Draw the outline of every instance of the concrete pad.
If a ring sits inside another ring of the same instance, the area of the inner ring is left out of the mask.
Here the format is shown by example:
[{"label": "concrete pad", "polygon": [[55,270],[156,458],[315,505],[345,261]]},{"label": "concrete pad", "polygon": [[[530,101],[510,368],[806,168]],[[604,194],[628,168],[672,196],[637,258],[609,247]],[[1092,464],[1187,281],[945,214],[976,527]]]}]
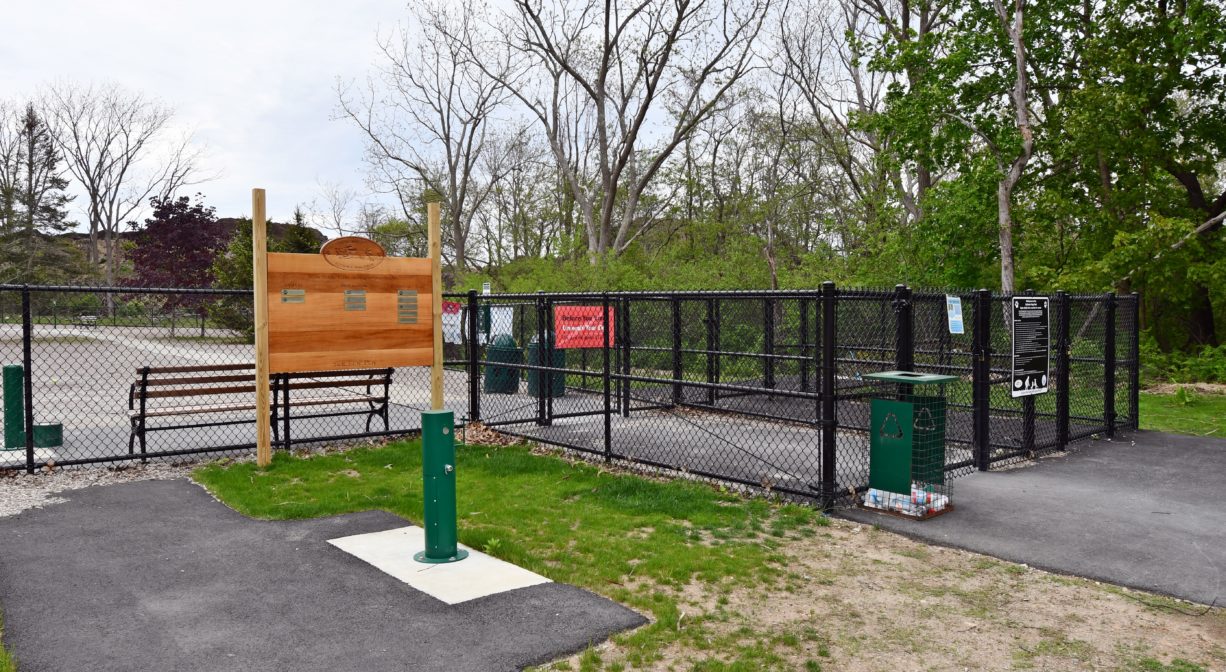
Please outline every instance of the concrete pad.
[{"label": "concrete pad", "polygon": [[839,515],[929,542],[961,548],[1044,569],[1160,593],[1206,604],[1226,602],[1226,506],[1222,506],[1226,469],[1226,440],[1140,431],[1130,436],[1078,444],[1068,455],[1059,455],[1011,470],[977,473],[952,481],[954,510],[931,520],[917,521],[860,509],[842,510]]},{"label": "concrete pad", "polygon": [[370,564],[397,579],[447,604],[451,605],[512,590],[548,583],[549,579],[517,566],[461,545],[470,554],[466,559],[454,563],[431,564],[416,562],[412,555],[425,548],[424,529],[416,525],[328,540],[330,544]]}]

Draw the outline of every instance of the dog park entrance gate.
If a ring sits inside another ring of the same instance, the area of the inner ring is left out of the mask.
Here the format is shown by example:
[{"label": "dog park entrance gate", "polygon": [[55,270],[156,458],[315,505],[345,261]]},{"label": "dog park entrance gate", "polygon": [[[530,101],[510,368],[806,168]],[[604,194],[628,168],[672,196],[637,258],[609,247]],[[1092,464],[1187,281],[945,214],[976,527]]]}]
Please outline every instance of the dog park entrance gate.
[{"label": "dog park entrance gate", "polygon": [[[1137,295],[1051,295],[1051,391],[1019,399],[1011,396],[1010,296],[981,292],[843,289],[829,283],[814,291],[449,294],[444,304],[445,407],[493,429],[607,459],[827,502],[867,487],[869,399],[882,390],[864,374],[896,369],[958,376],[945,390],[948,401],[946,473],[953,476],[1062,449],[1076,440],[1136,427],[1138,380]],[[253,386],[244,370],[211,371],[254,361],[247,334],[253,293],[247,290],[0,286],[0,355],[5,363],[24,365],[25,425],[54,421],[64,424],[63,447],[7,446],[0,453],[0,469],[26,469],[210,453],[247,453],[254,447]],[[419,431],[420,411],[430,406],[427,371],[399,368],[338,382],[305,372],[294,398],[284,398],[280,447],[404,435]],[[178,367],[194,370],[161,382],[159,398],[140,385],[143,371]],[[946,294],[959,296],[967,318],[963,334],[949,333]],[[143,453],[128,449],[137,415],[152,433]]]}]

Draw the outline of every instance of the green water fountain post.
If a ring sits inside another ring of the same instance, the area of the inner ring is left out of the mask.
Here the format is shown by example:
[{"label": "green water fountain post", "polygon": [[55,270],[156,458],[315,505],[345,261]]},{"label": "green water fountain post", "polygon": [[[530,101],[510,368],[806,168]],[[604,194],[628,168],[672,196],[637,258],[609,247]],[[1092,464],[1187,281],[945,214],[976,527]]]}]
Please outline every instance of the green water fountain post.
[{"label": "green water fountain post", "polygon": [[454,414],[451,410],[430,410],[422,412],[422,441],[423,497],[425,540],[425,550],[414,554],[414,560],[424,563],[435,564],[458,562],[468,556],[468,551],[459,548],[457,543]]}]

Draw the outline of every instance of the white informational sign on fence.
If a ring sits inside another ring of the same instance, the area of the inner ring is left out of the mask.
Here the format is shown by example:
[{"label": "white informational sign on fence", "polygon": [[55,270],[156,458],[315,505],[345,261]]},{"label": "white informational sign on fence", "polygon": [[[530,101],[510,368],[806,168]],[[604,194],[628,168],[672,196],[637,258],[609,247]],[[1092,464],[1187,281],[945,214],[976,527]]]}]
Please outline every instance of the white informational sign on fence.
[{"label": "white informational sign on fence", "polygon": [[947,295],[946,297],[948,326],[950,334],[960,335],[965,333],[961,300],[960,297]]},{"label": "white informational sign on fence", "polygon": [[1014,398],[1046,393],[1049,389],[1050,340],[1049,335],[1049,297],[1023,297],[1012,298],[1012,359],[1011,394]]}]

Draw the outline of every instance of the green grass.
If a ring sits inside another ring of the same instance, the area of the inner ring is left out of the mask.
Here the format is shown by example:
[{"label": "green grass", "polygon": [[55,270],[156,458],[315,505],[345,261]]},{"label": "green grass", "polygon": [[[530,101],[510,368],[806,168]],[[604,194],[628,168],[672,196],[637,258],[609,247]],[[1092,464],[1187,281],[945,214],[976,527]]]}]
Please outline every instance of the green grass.
[{"label": "green grass", "polygon": [[16,672],[16,661],[11,654],[3,644],[4,624],[3,613],[0,611],[0,672]]},{"label": "green grass", "polygon": [[1155,659],[1149,658],[1142,658],[1137,661],[1127,669],[1131,672],[1206,672],[1206,668],[1198,664],[1182,659],[1175,659],[1169,664],[1165,664]]},{"label": "green grass", "polygon": [[1087,642],[1081,640],[1069,639],[1062,633],[1045,633],[1044,638],[1031,648],[1020,648],[1014,655],[1014,667],[1018,669],[1028,669],[1034,667],[1034,662],[1037,658],[1046,657],[1062,659],[1070,663],[1074,662],[1084,664],[1089,662],[1095,654],[1094,648]]},{"label": "green grass", "polygon": [[[660,659],[667,645],[682,641],[708,645],[709,632],[701,618],[683,616],[673,589],[697,581],[713,587],[772,587],[786,580],[785,559],[778,549],[785,538],[826,522],[811,508],[738,498],[705,485],[683,481],[663,482],[606,472],[593,465],[569,463],[557,457],[532,455],[526,447],[458,446],[459,541],[554,579],[588,588],[652,616],[654,623],[618,637],[630,664],[638,667]],[[198,469],[194,477],[236,510],[258,518],[283,519],[315,517],[380,508],[419,522],[422,503],[419,442],[408,442],[304,459],[277,453],[270,468],[262,472],[252,464],[214,464]],[[721,647],[729,660],[746,659],[745,642],[728,641]]]},{"label": "green grass", "polygon": [[1139,413],[1141,429],[1144,429],[1226,438],[1226,395],[1218,395],[1191,393],[1161,395],[1142,392],[1139,397]]}]

